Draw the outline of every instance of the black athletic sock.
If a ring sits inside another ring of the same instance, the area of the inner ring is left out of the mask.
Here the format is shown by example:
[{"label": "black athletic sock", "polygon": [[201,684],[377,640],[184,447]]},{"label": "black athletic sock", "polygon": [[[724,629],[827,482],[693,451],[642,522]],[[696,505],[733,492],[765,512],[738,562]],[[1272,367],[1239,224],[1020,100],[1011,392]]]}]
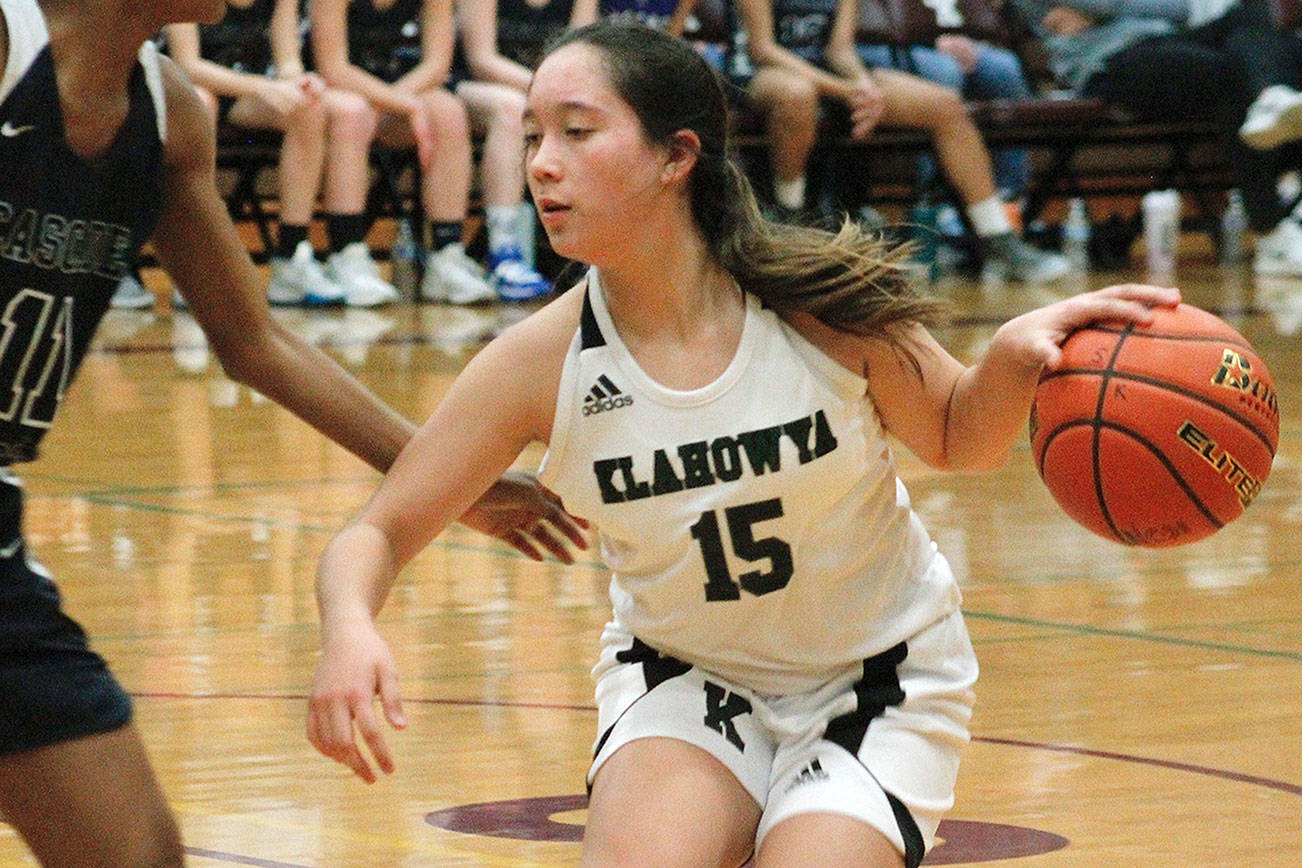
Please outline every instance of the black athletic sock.
[{"label": "black athletic sock", "polygon": [[338,252],[350,244],[364,241],[369,227],[369,220],[365,212],[355,214],[325,214],[325,220],[331,253]]},{"label": "black athletic sock", "polygon": [[461,243],[462,237],[462,225],[461,221],[449,222],[430,221],[430,226],[432,241],[432,249],[438,251],[451,244]]},{"label": "black athletic sock", "polygon": [[308,237],[308,227],[304,225],[297,225],[282,223],[279,226],[278,236],[277,257],[286,259],[291,258],[298,245]]}]

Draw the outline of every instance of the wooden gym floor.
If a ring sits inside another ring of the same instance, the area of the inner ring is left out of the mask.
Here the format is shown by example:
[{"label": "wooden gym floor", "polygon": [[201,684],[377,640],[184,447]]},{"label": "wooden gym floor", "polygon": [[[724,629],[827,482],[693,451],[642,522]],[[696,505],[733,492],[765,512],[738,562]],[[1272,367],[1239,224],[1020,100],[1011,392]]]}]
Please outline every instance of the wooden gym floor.
[{"label": "wooden gym floor", "polygon": [[[603,570],[595,563],[537,565],[458,528],[441,537],[405,571],[382,618],[401,670],[409,729],[391,737],[400,769],[371,788],[313,752],[303,737],[304,696],[317,658],[312,575],[319,550],[375,486],[377,475],[288,414],[221,376],[190,317],[168,312],[165,288],[149,273],[161,299],[155,312],[111,311],[39,463],[22,470],[30,497],[27,531],[36,556],[52,570],[76,616],[136,700],[137,716],[196,866],[546,866],[575,864],[583,812],[583,777],[596,724],[588,672],[608,606]],[[982,667],[978,704],[953,812],[927,865],[999,863],[1010,866],[1296,866],[1302,860],[1302,280],[1255,279],[1247,269],[1223,270],[1196,253],[1176,274],[1188,300],[1224,316],[1255,344],[1275,374],[1283,416],[1280,451],[1265,490],[1244,517],[1207,541],[1169,551],[1128,550],[1073,526],[1048,497],[1023,444],[1002,471],[972,478],[934,474],[903,453],[899,464],[921,514],[961,579],[968,619]],[[328,351],[397,408],[422,419],[481,342],[526,312],[508,307],[473,310],[410,304],[377,311],[277,311],[277,316]],[[991,286],[950,278],[941,283],[963,315],[942,337],[959,357],[972,357],[1005,318],[1084,284],[1047,290]],[[0,867],[31,864],[17,836],[0,824]],[[1138,272],[1091,275],[1089,287],[1143,277]]]}]

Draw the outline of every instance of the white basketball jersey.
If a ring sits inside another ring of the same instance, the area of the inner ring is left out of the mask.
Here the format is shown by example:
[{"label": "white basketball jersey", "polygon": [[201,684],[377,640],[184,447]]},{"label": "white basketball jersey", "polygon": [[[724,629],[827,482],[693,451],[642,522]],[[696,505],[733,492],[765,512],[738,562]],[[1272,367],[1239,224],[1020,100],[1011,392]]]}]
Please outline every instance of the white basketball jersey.
[{"label": "white basketball jersey", "polygon": [[847,665],[884,651],[957,608],[960,595],[947,565],[911,508],[862,378],[844,369],[748,294],[743,333],[734,358],[719,379],[698,390],[666,389],[643,372],[619,338],[608,313],[597,271],[592,269],[581,322],[563,368],[552,438],[539,478],[563,497],[568,509],[597,523],[603,560],[610,566],[615,623],[653,647],[763,694],[812,690]]}]

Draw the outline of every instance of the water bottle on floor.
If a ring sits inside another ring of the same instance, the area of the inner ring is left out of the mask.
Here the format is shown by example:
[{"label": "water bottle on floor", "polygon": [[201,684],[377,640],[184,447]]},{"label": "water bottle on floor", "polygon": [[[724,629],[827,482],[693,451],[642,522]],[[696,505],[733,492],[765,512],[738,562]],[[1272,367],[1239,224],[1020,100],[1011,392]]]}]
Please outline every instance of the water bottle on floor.
[{"label": "water bottle on floor", "polygon": [[1085,201],[1078,197],[1070,200],[1067,215],[1062,228],[1062,252],[1071,264],[1074,271],[1079,272],[1088,271],[1090,264],[1089,246],[1092,232],[1092,228]]},{"label": "water bottle on floor", "polygon": [[402,217],[398,222],[396,235],[391,251],[392,282],[403,300],[410,301],[417,299],[420,280],[421,249],[418,243],[410,220]]},{"label": "water bottle on floor", "polygon": [[1240,189],[1231,189],[1228,194],[1227,205],[1222,215],[1220,231],[1220,262],[1225,265],[1236,265],[1243,261],[1244,255],[1244,239],[1248,226],[1248,221]]}]

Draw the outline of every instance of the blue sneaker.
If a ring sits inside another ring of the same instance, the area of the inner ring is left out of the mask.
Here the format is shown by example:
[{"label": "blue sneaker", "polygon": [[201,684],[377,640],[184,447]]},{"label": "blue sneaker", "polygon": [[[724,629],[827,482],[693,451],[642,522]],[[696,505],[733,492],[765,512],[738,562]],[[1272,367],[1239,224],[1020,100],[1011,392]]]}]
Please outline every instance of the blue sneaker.
[{"label": "blue sneaker", "polygon": [[508,301],[528,301],[545,297],[553,291],[553,284],[526,263],[518,247],[510,246],[490,253],[488,261],[491,285],[501,300]]}]

